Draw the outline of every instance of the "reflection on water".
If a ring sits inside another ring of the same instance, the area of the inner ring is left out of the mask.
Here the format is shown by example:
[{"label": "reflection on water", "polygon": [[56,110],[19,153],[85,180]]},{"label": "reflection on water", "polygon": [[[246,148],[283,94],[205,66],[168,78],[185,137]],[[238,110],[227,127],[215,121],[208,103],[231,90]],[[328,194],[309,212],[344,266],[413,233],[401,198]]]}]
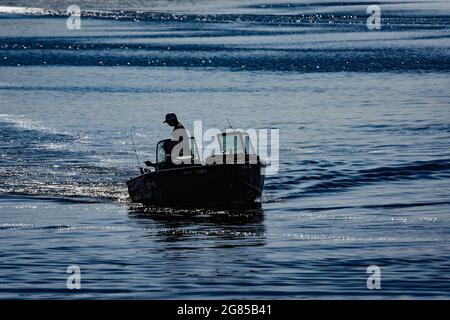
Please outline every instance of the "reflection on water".
[{"label": "reflection on water", "polygon": [[[218,9],[199,5],[182,17],[163,9],[160,14],[112,11],[105,18],[84,18],[81,31],[66,30],[66,17],[0,16],[0,298],[132,298],[147,299],[382,298],[450,298],[449,268],[450,184],[449,49],[450,1],[383,2],[383,28],[375,33],[366,29],[366,3],[352,0],[335,2],[294,0],[286,2],[264,1],[265,5],[222,2],[214,1]],[[170,129],[161,123],[166,112],[175,112],[190,130],[195,120],[203,120],[204,127],[225,128],[227,119],[238,128],[280,128],[280,174],[266,177],[262,211],[173,210],[127,207],[128,196],[125,182],[138,173],[128,131],[134,127],[137,152],[141,160],[154,159],[154,143],[170,136]],[[68,264],[82,266],[83,290],[78,293],[64,291]],[[382,291],[369,291],[366,285],[366,267],[375,264],[382,268]],[[113,0],[94,5],[120,10]],[[65,9],[69,0],[45,1]],[[136,0],[147,5],[154,1]]]},{"label": "reflection on water", "polygon": [[[264,217],[264,211],[262,208],[245,210],[222,210],[200,209],[180,209],[149,207],[134,205],[129,205],[128,209],[129,217],[140,225],[147,225],[156,223],[160,226],[158,233],[160,237],[159,241],[166,241],[171,242],[183,240],[192,237],[210,237],[225,240],[250,239],[254,240],[246,245],[264,245],[265,234]],[[222,247],[233,247],[233,244],[228,243]],[[240,242],[235,244],[241,246],[245,242]]]}]

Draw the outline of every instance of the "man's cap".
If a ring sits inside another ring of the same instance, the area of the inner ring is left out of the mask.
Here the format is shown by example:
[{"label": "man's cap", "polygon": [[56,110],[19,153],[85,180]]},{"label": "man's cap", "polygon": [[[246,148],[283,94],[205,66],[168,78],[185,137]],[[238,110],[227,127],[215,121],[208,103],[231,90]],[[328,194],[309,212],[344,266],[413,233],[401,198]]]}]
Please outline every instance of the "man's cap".
[{"label": "man's cap", "polygon": [[177,118],[175,114],[173,113],[170,113],[166,114],[165,119],[166,120],[162,122],[164,123],[170,122],[174,121],[177,121]]}]

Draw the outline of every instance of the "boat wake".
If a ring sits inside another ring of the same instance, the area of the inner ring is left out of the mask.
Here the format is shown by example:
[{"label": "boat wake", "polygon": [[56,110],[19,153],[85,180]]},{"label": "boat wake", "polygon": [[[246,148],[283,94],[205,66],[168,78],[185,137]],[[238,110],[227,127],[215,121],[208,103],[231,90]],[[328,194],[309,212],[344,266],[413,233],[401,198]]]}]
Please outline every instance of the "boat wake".
[{"label": "boat wake", "polygon": [[286,171],[284,175],[276,178],[271,178],[267,179],[265,189],[269,194],[278,193],[279,197],[272,197],[266,202],[275,202],[328,193],[346,192],[355,188],[367,186],[375,184],[396,183],[429,179],[442,180],[450,178],[450,159],[435,159],[437,160],[419,161],[413,161],[397,165],[378,167],[367,169],[351,170],[341,165],[333,165],[329,163],[325,166],[316,161],[314,165],[309,161],[298,169]]},{"label": "boat wake", "polygon": [[88,137],[80,135],[72,135],[66,132],[62,132],[43,126],[24,117],[1,114],[0,119],[0,130],[1,136],[0,149],[2,161],[0,167],[0,193],[9,195],[34,196],[47,200],[62,202],[82,202],[103,201],[111,201],[122,202],[127,201],[126,189],[124,183],[126,175],[131,175],[131,168],[124,167],[119,168],[112,163],[98,161],[105,156],[99,153],[90,145],[91,141]]}]

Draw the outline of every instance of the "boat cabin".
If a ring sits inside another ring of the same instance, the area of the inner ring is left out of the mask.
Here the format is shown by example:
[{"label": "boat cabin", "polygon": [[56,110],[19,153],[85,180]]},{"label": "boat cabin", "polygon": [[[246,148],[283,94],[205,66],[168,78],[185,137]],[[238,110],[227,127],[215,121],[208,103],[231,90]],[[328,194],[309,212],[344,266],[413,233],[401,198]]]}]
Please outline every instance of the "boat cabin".
[{"label": "boat cabin", "polygon": [[173,147],[178,143],[168,139],[162,140],[157,143],[156,150],[156,163],[151,165],[157,170],[191,166],[209,165],[228,164],[233,164],[235,163],[242,164],[246,163],[255,164],[260,160],[255,152],[250,140],[249,134],[239,131],[230,131],[217,134],[218,145],[220,150],[218,154],[212,155],[206,158],[203,164],[195,138],[191,137],[189,140],[189,150],[185,151],[174,159],[175,161],[171,158],[171,154]]}]

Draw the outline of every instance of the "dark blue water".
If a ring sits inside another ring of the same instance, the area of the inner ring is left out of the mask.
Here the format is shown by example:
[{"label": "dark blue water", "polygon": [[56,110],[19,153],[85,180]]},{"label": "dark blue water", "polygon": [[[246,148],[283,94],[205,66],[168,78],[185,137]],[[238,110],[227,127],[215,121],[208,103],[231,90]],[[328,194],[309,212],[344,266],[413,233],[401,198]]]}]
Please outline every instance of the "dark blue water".
[{"label": "dark blue water", "polygon": [[[141,0],[121,5],[111,0],[103,6],[84,0],[82,30],[67,30],[61,11],[51,11],[54,15],[0,14],[0,298],[145,298],[207,298],[450,298],[450,72],[450,9],[447,1],[381,2],[383,24],[381,31],[369,31],[365,25],[367,2],[243,2],[149,2]],[[166,112],[176,112],[186,127],[193,129],[194,120],[202,120],[205,127],[227,128],[226,118],[238,128],[280,128],[280,169],[277,175],[267,177],[261,210],[230,212],[223,211],[143,210],[129,204],[125,181],[139,172],[128,135],[132,128],[140,159],[154,158],[154,143],[168,136],[171,129],[161,124]],[[82,269],[82,290],[72,292],[66,288],[66,267],[76,264]],[[379,265],[381,273],[381,290],[369,290],[366,285],[368,265]],[[68,5],[63,1],[41,1],[32,5],[61,10]],[[0,1],[0,6],[13,5],[7,1]]]}]

